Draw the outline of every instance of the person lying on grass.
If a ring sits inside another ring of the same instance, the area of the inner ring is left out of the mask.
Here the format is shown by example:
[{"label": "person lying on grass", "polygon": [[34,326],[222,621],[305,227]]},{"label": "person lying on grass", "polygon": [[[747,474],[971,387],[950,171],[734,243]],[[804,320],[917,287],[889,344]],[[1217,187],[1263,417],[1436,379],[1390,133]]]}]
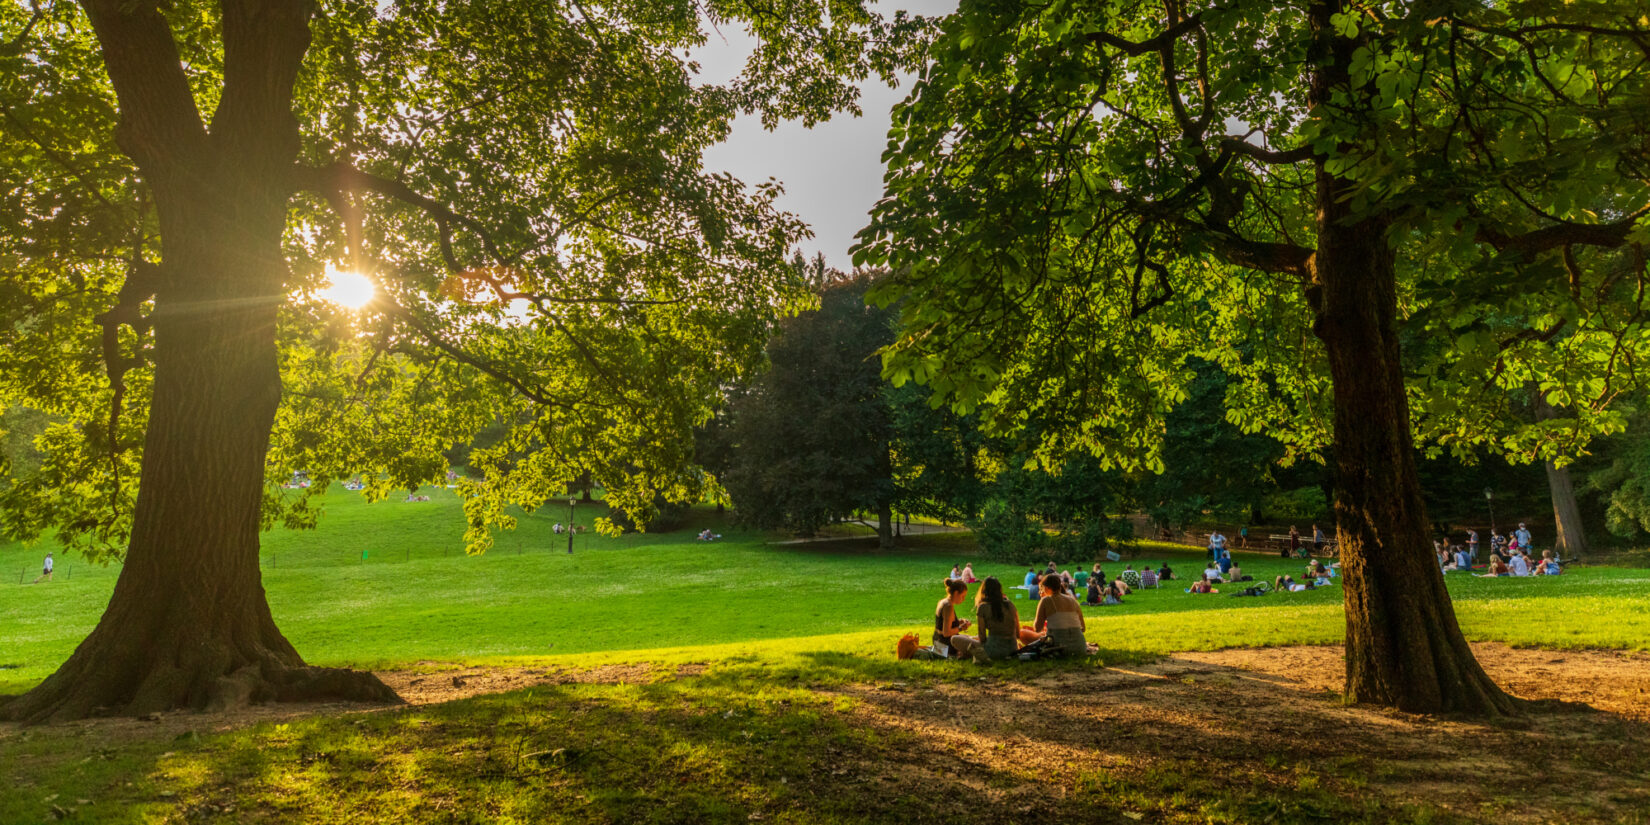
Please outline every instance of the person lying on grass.
[{"label": "person lying on grass", "polygon": [[1218,593],[1219,591],[1213,587],[1207,572],[1205,572],[1200,579],[1192,584],[1191,588],[1187,590],[1188,593],[1199,594],[1209,594]]},{"label": "person lying on grass", "polygon": [[1042,584],[1043,598],[1039,601],[1034,624],[1034,630],[1046,633],[1051,648],[1072,656],[1087,655],[1088,649],[1085,637],[1086,623],[1082,609],[1075,597],[1065,591],[1058,577],[1047,577]]},{"label": "person lying on grass", "polygon": [[969,621],[956,616],[955,607],[965,599],[968,585],[960,580],[947,578],[943,581],[947,592],[936,605],[933,645],[935,651],[950,656],[968,656],[977,640],[961,633],[971,625]]},{"label": "person lying on grass", "polygon": [[1314,589],[1314,584],[1309,582],[1298,582],[1290,576],[1285,575],[1276,577],[1273,587],[1276,592],[1299,592]]},{"label": "person lying on grass", "polygon": [[1019,617],[1016,607],[1006,598],[1000,581],[995,576],[987,576],[978,592],[975,607],[977,616],[980,644],[974,649],[974,657],[977,662],[1016,658],[1019,649],[1020,635]]}]

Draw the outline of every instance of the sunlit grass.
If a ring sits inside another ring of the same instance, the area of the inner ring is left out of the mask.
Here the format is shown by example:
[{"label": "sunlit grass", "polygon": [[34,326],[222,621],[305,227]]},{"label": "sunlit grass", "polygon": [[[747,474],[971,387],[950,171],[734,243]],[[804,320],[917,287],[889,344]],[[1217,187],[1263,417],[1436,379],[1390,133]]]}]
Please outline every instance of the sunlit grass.
[{"label": "sunlit grass", "polygon": [[[497,663],[551,661],[577,666],[623,661],[696,661],[826,650],[883,656],[902,632],[926,633],[941,578],[952,564],[974,556],[971,536],[939,535],[907,540],[914,548],[883,555],[856,541],[782,546],[769,543],[786,537],[735,530],[704,509],[675,534],[579,535],[572,555],[550,525],[568,519],[565,504],[528,515],[484,556],[463,555],[460,504],[450,490],[434,489],[431,502],[366,502],[339,489],[330,493],[320,529],[304,532],[274,531],[264,537],[264,580],[278,623],[308,660],[319,664],[387,668],[426,663]],[[1582,568],[1557,579],[1484,579],[1452,574],[1447,579],[1468,636],[1516,644],[1647,649],[1650,635],[1650,571],[1626,568]],[[1121,654],[1338,641],[1343,635],[1339,588],[1250,599],[1189,595],[1172,586],[1135,595],[1123,606],[1089,609],[1091,637]],[[119,571],[60,558],[58,581],[29,586],[44,548],[0,545],[0,692],[19,692],[48,675],[95,625]],[[1147,545],[1138,561],[1157,563],[1167,558],[1187,577],[1202,565],[1200,552]],[[1257,579],[1301,571],[1299,562],[1245,554],[1239,560]],[[1019,583],[1026,568],[977,561],[975,571]],[[726,538],[713,544],[693,541],[692,534],[712,523]],[[584,525],[606,512],[598,505],[580,505],[575,518]]]}]

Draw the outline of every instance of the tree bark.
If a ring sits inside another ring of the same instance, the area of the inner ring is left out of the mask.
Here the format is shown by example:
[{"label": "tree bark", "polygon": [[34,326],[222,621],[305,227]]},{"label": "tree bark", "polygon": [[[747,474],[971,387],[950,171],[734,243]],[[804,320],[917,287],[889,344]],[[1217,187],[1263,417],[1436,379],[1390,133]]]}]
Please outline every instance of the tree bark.
[{"label": "tree bark", "polygon": [[274,623],[260,580],[259,517],[269,436],[281,392],[275,322],[289,280],[281,250],[291,169],[298,149],[297,125],[290,112],[292,83],[308,40],[308,10],[302,3],[276,0],[224,4],[225,84],[209,135],[200,124],[165,21],[153,6],[121,0],[86,0],[121,105],[120,144],[137,162],[155,197],[162,235],[162,275],[154,297],[153,394],[126,563],[99,624],[55,674],[2,709],[8,718],[37,721],[179,709],[222,709],[252,702],[335,698],[397,702],[394,692],[369,673],[308,667]]},{"label": "tree bark", "polygon": [[[1410,712],[1458,712],[1489,715],[1513,713],[1516,704],[1484,674],[1459,628],[1441,571],[1430,551],[1428,524],[1416,469],[1397,329],[1396,273],[1385,219],[1352,209],[1353,184],[1328,172],[1321,156],[1317,158],[1318,248],[1312,265],[1318,314],[1315,331],[1327,350],[1334,385],[1334,504],[1341,554],[1346,613],[1346,701],[1394,706]],[[1329,116],[1332,90],[1342,90],[1356,107],[1359,92],[1350,88],[1348,68],[1357,42],[1334,35],[1329,16],[1343,11],[1341,0],[1318,0],[1311,8],[1311,23],[1324,49],[1313,77],[1311,101],[1320,116]]]},{"label": "tree bark", "polygon": [[884,549],[892,549],[895,545],[895,537],[893,531],[893,524],[891,506],[890,502],[884,501],[878,504],[878,526],[879,548]]},{"label": "tree bark", "polygon": [[1561,557],[1568,558],[1579,557],[1587,552],[1587,543],[1573,484],[1568,467],[1558,467],[1550,460],[1545,465],[1554,513],[1554,546]]},{"label": "tree bark", "polygon": [[[1544,461],[1554,514],[1554,548],[1561,557],[1575,557],[1584,554],[1588,548],[1573,484],[1568,467],[1558,467],[1551,461]],[[1556,417],[1557,413],[1540,392],[1534,390],[1534,405],[1537,418],[1544,420]]]}]

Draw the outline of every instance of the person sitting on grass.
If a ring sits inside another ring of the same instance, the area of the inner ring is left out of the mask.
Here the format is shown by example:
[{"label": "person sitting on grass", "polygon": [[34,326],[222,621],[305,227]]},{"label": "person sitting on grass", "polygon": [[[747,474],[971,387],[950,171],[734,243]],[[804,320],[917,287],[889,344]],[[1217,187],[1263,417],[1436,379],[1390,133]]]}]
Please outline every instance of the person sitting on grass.
[{"label": "person sitting on grass", "polygon": [[1002,585],[996,577],[987,576],[978,592],[975,608],[978,621],[980,643],[973,656],[977,662],[1015,658],[1019,649],[1020,628],[1017,608],[1005,597]]},{"label": "person sitting on grass", "polygon": [[954,580],[962,580],[963,578],[959,564],[958,566],[955,563],[947,578]]},{"label": "person sitting on grass", "polygon": [[957,616],[955,607],[965,599],[967,590],[966,582],[948,578],[943,581],[947,594],[937,602],[934,615],[935,621],[932,639],[935,652],[944,654],[948,657],[959,657],[971,655],[977,640],[962,633],[970,626],[970,622]]},{"label": "person sitting on grass", "polygon": [[1191,587],[1187,592],[1195,594],[1209,594],[1218,593],[1219,591],[1213,587],[1208,575],[1205,573],[1198,581],[1193,583]]},{"label": "person sitting on grass", "polygon": [[1027,595],[1028,599],[1036,600],[1036,586],[1038,577],[1035,569],[1029,567],[1024,579],[1024,584],[1027,591]]},{"label": "person sitting on grass", "polygon": [[1309,561],[1306,570],[1306,577],[1314,579],[1328,579],[1330,575],[1328,568],[1319,560],[1315,558]]},{"label": "person sitting on grass", "polygon": [[1103,579],[1096,577],[1089,578],[1086,590],[1086,597],[1085,606],[1100,606],[1103,602],[1102,587]]},{"label": "person sitting on grass", "polygon": [[1159,580],[1166,581],[1175,580],[1176,578],[1168,562],[1166,560],[1157,572]]},{"label": "person sitting on grass", "polygon": [[1086,621],[1080,605],[1074,597],[1063,590],[1058,578],[1046,579],[1043,584],[1043,598],[1039,601],[1033,628],[1037,631],[1046,633],[1051,649],[1073,656],[1086,655],[1088,651],[1085,635]]},{"label": "person sitting on grass", "polygon": [[1075,579],[1069,570],[1062,570],[1059,575],[1062,586],[1066,592],[1076,594],[1077,590]]},{"label": "person sitting on grass", "polygon": [[1229,582],[1233,582],[1252,581],[1254,577],[1243,574],[1241,567],[1233,561],[1222,577]]},{"label": "person sitting on grass", "polygon": [[1073,576],[1074,592],[1079,592],[1085,590],[1088,586],[1092,578],[1089,572],[1079,567],[1077,571]]},{"label": "person sitting on grass", "polygon": [[1233,580],[1229,574],[1229,570],[1235,564],[1229,552],[1223,551],[1216,561],[1215,566],[1217,567],[1222,578],[1228,581]]},{"label": "person sitting on grass", "polygon": [[1141,583],[1141,588],[1154,588],[1158,585],[1159,577],[1157,571],[1152,570],[1149,565],[1140,571]]},{"label": "person sitting on grass", "polygon": [[1220,569],[1216,566],[1212,564],[1203,571],[1203,577],[1213,583],[1223,583],[1223,578]]},{"label": "person sitting on grass", "polygon": [[967,583],[974,583],[978,581],[973,573],[971,562],[964,565],[962,572],[962,579]]},{"label": "person sitting on grass", "polygon": [[1490,562],[1488,566],[1488,571],[1484,574],[1478,574],[1478,577],[1503,577],[1510,576],[1510,569],[1499,554],[1493,552],[1490,556]]},{"label": "person sitting on grass", "polygon": [[1562,567],[1559,561],[1555,558],[1552,550],[1544,550],[1542,553],[1542,559],[1536,566],[1536,574],[1541,575],[1553,576],[1562,574]]},{"label": "person sitting on grass", "polygon": [[1514,550],[1510,559],[1507,564],[1510,569],[1513,576],[1523,577],[1532,575],[1528,558],[1524,554],[1521,550]]},{"label": "person sitting on grass", "polygon": [[1035,575],[1028,593],[1028,598],[1035,601],[1041,599],[1041,589],[1044,581],[1051,577],[1050,575],[1038,571]]},{"label": "person sitting on grass", "polygon": [[1129,592],[1126,584],[1120,579],[1116,579],[1103,589],[1103,597],[1102,604],[1106,606],[1123,604],[1123,596]]}]

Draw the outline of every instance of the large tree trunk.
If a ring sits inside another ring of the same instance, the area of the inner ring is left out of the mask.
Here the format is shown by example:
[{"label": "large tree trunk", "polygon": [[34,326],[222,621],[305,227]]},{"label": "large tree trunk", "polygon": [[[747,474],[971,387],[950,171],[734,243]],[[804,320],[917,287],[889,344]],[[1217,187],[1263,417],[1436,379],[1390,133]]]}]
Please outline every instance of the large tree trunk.
[{"label": "large tree trunk", "polygon": [[891,507],[890,503],[885,501],[878,504],[878,526],[879,548],[884,549],[892,549],[895,545],[895,540]]},{"label": "large tree trunk", "polygon": [[[1353,213],[1351,183],[1326,172],[1321,156],[1317,163],[1318,247],[1314,261],[1319,309],[1316,331],[1327,349],[1334,387],[1334,502],[1341,553],[1346,617],[1346,701],[1388,705],[1415,712],[1511,713],[1516,705],[1484,673],[1459,629],[1441,571],[1431,553],[1428,526],[1416,470],[1396,320],[1397,305],[1394,260],[1384,219]],[[1315,106],[1329,107],[1332,89],[1350,92],[1347,71],[1356,42],[1331,35],[1330,15],[1343,11],[1341,0],[1319,0],[1312,7],[1312,25],[1328,47],[1313,78],[1312,99]]]},{"label": "large tree trunk", "polygon": [[[1586,553],[1587,544],[1573,484],[1568,467],[1558,467],[1551,461],[1544,462],[1554,514],[1554,546],[1561,557],[1575,557]],[[1537,418],[1544,420],[1556,417],[1557,413],[1537,388],[1534,392],[1534,405]]]},{"label": "large tree trunk", "polygon": [[1554,546],[1562,557],[1569,558],[1583,555],[1587,550],[1587,544],[1572,480],[1568,467],[1558,467],[1550,460],[1545,465],[1554,513]]},{"label": "large tree trunk", "polygon": [[267,447],[280,392],[275,325],[288,280],[281,249],[290,168],[296,157],[298,133],[290,112],[291,81],[308,40],[308,11],[298,2],[225,4],[225,92],[209,136],[200,126],[163,19],[153,8],[111,0],[86,2],[121,103],[120,143],[139,163],[156,198],[164,255],[154,299],[153,393],[130,543],[114,593],[97,627],[56,674],[3,708],[9,718],[42,721],[109,713],[136,715],[177,708],[214,709],[261,701],[323,698],[393,701],[397,696],[372,674],[307,667],[271,619],[258,565],[259,519]]}]

